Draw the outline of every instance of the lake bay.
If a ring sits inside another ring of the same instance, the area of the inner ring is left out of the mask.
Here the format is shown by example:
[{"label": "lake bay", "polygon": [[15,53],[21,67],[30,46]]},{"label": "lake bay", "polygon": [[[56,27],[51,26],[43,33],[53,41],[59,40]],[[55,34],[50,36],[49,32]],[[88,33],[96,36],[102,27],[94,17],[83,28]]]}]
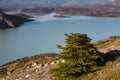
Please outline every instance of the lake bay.
[{"label": "lake bay", "polygon": [[108,18],[110,17],[103,18],[84,16],[71,16],[71,18],[57,18],[53,17],[54,13],[51,13],[51,14],[40,16],[34,16],[34,18],[33,18],[35,21],[27,23],[18,28],[8,29],[4,30],[0,30],[0,65],[1,65],[7,62],[12,61],[16,59],[21,58],[26,56],[30,56],[42,53],[46,53],[51,52],[58,53],[61,51],[55,47],[57,44],[61,44],[64,45],[64,40],[65,38],[64,33],[86,33],[92,40],[92,42],[109,37],[110,36],[115,36],[120,35],[120,18]]}]

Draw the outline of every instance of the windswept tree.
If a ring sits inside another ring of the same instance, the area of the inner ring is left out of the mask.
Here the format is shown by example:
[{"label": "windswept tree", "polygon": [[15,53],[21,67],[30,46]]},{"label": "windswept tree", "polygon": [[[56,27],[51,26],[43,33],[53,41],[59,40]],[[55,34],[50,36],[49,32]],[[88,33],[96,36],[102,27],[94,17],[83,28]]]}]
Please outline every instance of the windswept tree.
[{"label": "windswept tree", "polygon": [[101,56],[102,56],[100,52],[92,45],[94,44],[91,44],[91,39],[85,34],[76,33],[72,33],[69,35],[70,34],[65,34],[66,37],[65,42],[66,43],[65,46],[57,45],[58,48],[63,50],[62,51],[59,55],[61,59],[62,58],[63,59],[67,62],[63,63],[62,63],[58,65],[54,68],[52,70],[53,75],[62,79],[63,80],[69,80],[77,77],[83,74],[85,74],[89,72],[92,72],[98,69],[98,67],[101,63],[102,59]]}]

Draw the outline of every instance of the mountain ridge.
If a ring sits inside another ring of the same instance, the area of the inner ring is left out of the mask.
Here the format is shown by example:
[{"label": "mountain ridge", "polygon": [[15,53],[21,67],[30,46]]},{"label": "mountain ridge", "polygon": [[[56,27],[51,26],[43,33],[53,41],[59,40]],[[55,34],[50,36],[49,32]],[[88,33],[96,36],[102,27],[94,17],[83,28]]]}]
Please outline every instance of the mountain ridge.
[{"label": "mountain ridge", "polygon": [[[48,6],[62,6],[63,4],[67,4],[71,2],[72,1],[76,2],[77,4],[78,5],[88,3],[93,3],[91,4],[96,3],[102,4],[106,3],[113,2],[113,0],[82,0],[84,1],[80,0],[59,0],[61,1],[57,0],[33,0],[35,1],[31,0],[11,0],[9,3],[9,0],[1,0],[0,3],[0,7],[2,8],[6,7],[6,8],[11,6],[18,7],[34,7],[45,6],[43,7]],[[70,4],[69,5],[70,7]],[[30,5],[32,6],[29,6]]]}]

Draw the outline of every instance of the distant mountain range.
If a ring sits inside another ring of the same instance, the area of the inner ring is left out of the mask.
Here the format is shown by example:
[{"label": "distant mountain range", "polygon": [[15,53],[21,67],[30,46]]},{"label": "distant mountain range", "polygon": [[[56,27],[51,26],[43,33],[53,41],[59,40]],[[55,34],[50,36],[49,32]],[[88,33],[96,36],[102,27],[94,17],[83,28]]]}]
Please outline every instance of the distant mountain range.
[{"label": "distant mountain range", "polygon": [[33,0],[35,1],[31,0],[0,0],[0,9],[1,11],[6,10],[11,10],[21,12],[42,14],[47,14],[53,12],[55,12],[59,14],[74,15],[78,15],[95,16],[114,17],[120,17],[120,0]]},{"label": "distant mountain range", "polygon": [[15,7],[19,7],[17,8],[22,7],[26,7],[24,8],[28,7],[26,8],[30,7],[28,8],[32,7],[36,7],[45,6],[43,7],[48,6],[71,6],[71,4],[74,6],[78,6],[82,4],[88,4],[89,3],[90,4],[97,3],[101,4],[111,2],[115,0],[0,0],[0,8],[4,8]]}]

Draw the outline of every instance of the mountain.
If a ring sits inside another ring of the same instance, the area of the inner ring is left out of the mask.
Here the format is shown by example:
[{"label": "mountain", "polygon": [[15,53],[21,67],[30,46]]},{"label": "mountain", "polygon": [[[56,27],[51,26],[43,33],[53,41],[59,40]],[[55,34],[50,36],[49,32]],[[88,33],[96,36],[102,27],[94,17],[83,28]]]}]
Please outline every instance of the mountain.
[{"label": "mountain", "polygon": [[65,4],[69,5],[67,4],[72,5],[68,3],[71,3],[71,1],[73,2],[74,1],[75,4],[76,2],[78,6],[78,4],[89,3],[99,3],[100,4],[110,2],[114,0],[36,0],[32,1],[34,0],[9,0],[11,1],[7,0],[0,0],[0,7],[5,8],[14,7],[18,8],[16,7],[20,8],[18,7],[32,7],[45,6],[43,7],[48,6],[60,6],[64,4]]},{"label": "mountain", "polygon": [[27,16],[22,14],[20,15],[21,14],[12,15],[8,15],[2,12],[0,12],[0,28],[3,29],[10,28],[19,27],[21,25],[26,22],[33,21],[31,20],[26,18]]}]

